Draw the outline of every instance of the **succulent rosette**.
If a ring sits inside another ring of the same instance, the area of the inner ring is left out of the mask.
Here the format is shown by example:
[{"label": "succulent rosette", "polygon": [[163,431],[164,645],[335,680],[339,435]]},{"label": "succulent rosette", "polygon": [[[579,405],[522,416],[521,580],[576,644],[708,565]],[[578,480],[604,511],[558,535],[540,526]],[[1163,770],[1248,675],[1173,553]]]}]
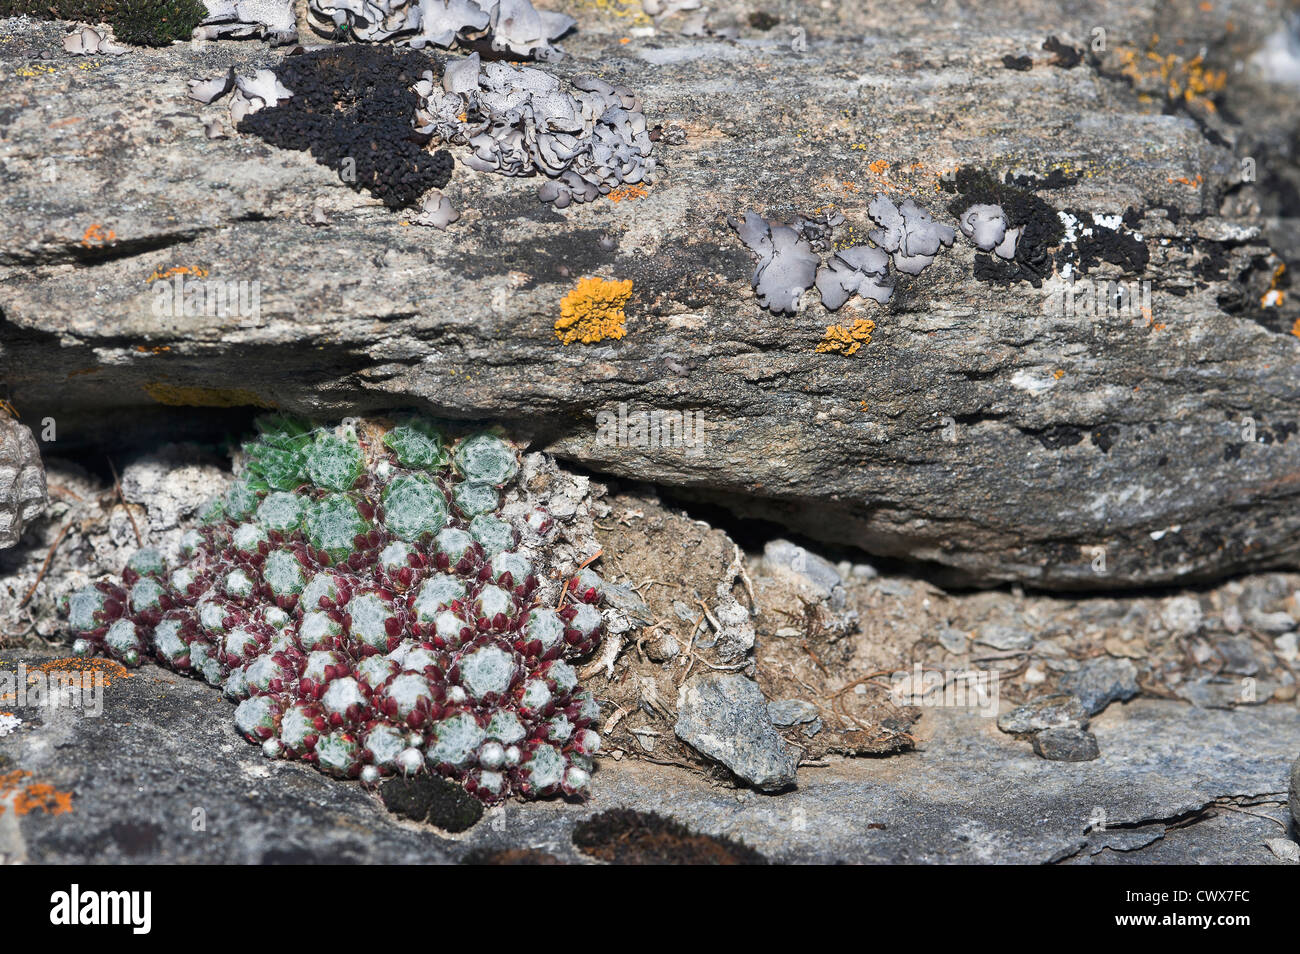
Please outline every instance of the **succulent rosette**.
[{"label": "succulent rosette", "polygon": [[451,443],[426,420],[317,427],[273,416],[259,421],[260,437],[244,446],[240,469],[225,494],[205,507],[200,525],[183,535],[178,563],[170,567],[156,549],[138,550],[118,580],[97,582],[70,595],[64,607],[78,653],[100,653],[133,666],[147,658],[220,687],[233,702],[237,728],[270,757],[303,760],[331,775],[374,782],[387,775],[429,771],[455,778],[482,800],[582,793],[589,787],[601,708],[580,685],[572,661],[593,651],[603,634],[599,577],[586,569],[563,586],[558,607],[539,600],[539,551],[520,549],[520,539],[537,537],[536,510],[507,520],[501,502],[520,472],[517,451],[495,433],[474,434]]}]

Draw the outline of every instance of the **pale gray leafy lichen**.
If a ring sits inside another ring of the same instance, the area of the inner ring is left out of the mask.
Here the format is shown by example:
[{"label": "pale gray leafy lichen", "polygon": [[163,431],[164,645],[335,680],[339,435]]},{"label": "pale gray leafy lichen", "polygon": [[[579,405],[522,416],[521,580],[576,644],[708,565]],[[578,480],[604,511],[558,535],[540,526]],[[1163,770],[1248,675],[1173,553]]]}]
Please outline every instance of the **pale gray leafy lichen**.
[{"label": "pale gray leafy lichen", "polygon": [[832,311],[837,310],[853,295],[857,294],[884,305],[892,296],[894,285],[888,274],[888,256],[881,248],[859,245],[840,250],[818,271],[816,281],[824,305]]},{"label": "pale gray leafy lichen", "polygon": [[406,37],[413,49],[431,45],[448,48],[471,35],[487,31],[493,50],[547,60],[563,55],[552,43],[575,25],[575,19],[563,13],[536,9],[529,0],[309,0],[308,15],[317,32],[330,33],[345,29],[351,36],[364,41],[381,41],[400,35]]},{"label": "pale gray leafy lichen", "polygon": [[516,68],[500,62],[482,63],[477,53],[446,67],[440,84],[430,70],[412,87],[422,101],[416,117],[416,131],[447,143],[469,146],[471,152],[462,162],[475,170],[516,177],[542,174],[549,179],[539,189],[539,198],[559,208],[596,199],[622,185],[652,182],[657,163],[639,97],[631,90],[584,74],[572,78],[572,90],[563,88],[560,79],[544,70],[528,67]]},{"label": "pale gray leafy lichen", "polygon": [[105,34],[90,26],[81,26],[65,36],[63,40],[63,48],[66,53],[73,55],[120,55],[127,52],[126,48],[113,43]]},{"label": "pale gray leafy lichen", "polygon": [[297,42],[298,33],[292,0],[203,0],[209,14],[194,32],[195,39],[206,39],[264,37],[274,45]]},{"label": "pale gray leafy lichen", "polygon": [[869,205],[868,214],[881,227],[868,233],[871,240],[892,254],[894,266],[900,271],[918,276],[934,259],[941,247],[951,247],[955,238],[955,229],[935,222],[929,212],[910,198],[904,200],[901,206],[897,206],[883,193],[877,193]]},{"label": "pale gray leafy lichen", "polygon": [[751,280],[761,306],[775,312],[796,313],[801,296],[814,284],[820,262],[807,240],[793,227],[770,222],[754,212],[747,212],[743,219],[729,218],[729,223],[756,258],[755,270]]},{"label": "pale gray leafy lichen", "polygon": [[1009,228],[1009,222],[1001,206],[993,204],[977,204],[970,206],[962,215],[958,223],[962,232],[982,251],[991,251],[1000,257],[1006,259],[1013,259],[1021,232],[1021,228]]}]

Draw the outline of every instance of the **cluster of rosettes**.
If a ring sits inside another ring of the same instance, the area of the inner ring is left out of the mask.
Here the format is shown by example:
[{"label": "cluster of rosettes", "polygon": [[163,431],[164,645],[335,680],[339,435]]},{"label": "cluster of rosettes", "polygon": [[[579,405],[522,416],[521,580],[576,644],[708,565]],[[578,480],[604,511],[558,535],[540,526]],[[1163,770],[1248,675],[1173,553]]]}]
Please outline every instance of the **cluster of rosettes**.
[{"label": "cluster of rosettes", "polygon": [[475,434],[449,447],[436,429],[419,419],[385,429],[365,424],[318,430],[279,418],[261,423],[262,437],[245,446],[243,472],[182,541],[183,563],[170,570],[156,549],[134,554],[120,582],[95,583],[69,596],[66,609],[79,653],[100,652],[133,666],[148,656],[173,669],[200,676],[239,702],[235,717],[239,730],[269,756],[307,760],[327,773],[374,783],[384,775],[428,770],[456,778],[483,800],[582,793],[589,785],[600,706],[580,686],[571,660],[591,652],[603,635],[599,579],[587,570],[567,581],[550,606],[538,600],[539,569],[519,546],[553,539],[552,518],[538,506],[513,525],[500,517],[502,491],[519,472],[515,451],[496,435]]}]

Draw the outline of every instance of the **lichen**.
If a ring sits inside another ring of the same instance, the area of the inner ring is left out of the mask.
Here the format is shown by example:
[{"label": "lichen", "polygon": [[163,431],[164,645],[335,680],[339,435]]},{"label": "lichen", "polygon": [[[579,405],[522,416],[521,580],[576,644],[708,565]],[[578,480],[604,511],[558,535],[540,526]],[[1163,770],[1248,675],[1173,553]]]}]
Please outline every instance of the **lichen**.
[{"label": "lichen", "polygon": [[816,353],[835,353],[850,356],[858,352],[860,348],[870,343],[871,337],[875,329],[875,323],[869,319],[856,318],[851,328],[846,328],[841,324],[833,324],[826,329],[823,341],[816,346]]},{"label": "lichen", "polygon": [[492,50],[542,59],[559,57],[563,53],[550,43],[572,29],[576,20],[564,13],[535,9],[529,0],[368,0],[363,4],[350,0],[309,0],[308,15],[315,30],[328,35],[340,35],[366,41],[379,41],[400,36],[415,49],[430,45],[448,48],[462,41],[485,34]]},{"label": "lichen", "polygon": [[588,344],[608,339],[620,339],[626,335],[624,308],[631,296],[633,285],[632,280],[610,281],[595,277],[586,277],[579,281],[578,285],[564,296],[561,302],[561,315],[554,325],[555,334],[565,346],[577,342]]},{"label": "lichen", "polygon": [[448,63],[440,79],[430,70],[413,86],[421,101],[416,130],[441,142],[470,147],[462,162],[473,169],[513,177],[543,175],[547,178],[538,189],[538,197],[560,209],[652,181],[657,167],[654,147],[638,95],[630,89],[583,73],[573,77],[567,90],[559,77],[539,68],[516,68],[500,62],[482,62],[477,53]]},{"label": "lichen", "polygon": [[447,151],[428,152],[412,127],[419,100],[411,87],[429,66],[428,58],[418,53],[382,47],[352,46],[315,51],[282,60],[275,70],[259,70],[255,86],[236,76],[237,96],[263,105],[236,119],[240,131],[251,133],[278,147],[309,152],[317,162],[335,171],[342,182],[357,191],[364,189],[393,209],[412,205],[429,190],[446,186],[454,162]]},{"label": "lichen", "polygon": [[593,651],[604,633],[599,586],[581,586],[576,577],[543,602],[541,579],[559,575],[540,532],[496,497],[489,512],[471,514],[458,506],[465,484],[492,492],[518,475],[517,450],[495,434],[466,437],[445,454],[446,442],[428,421],[376,422],[305,431],[299,422],[269,415],[258,422],[263,435],[244,447],[242,468],[224,496],[204,509],[205,520],[182,539],[180,564],[169,568],[157,550],[139,550],[119,578],[99,581],[70,595],[63,607],[79,654],[100,654],[134,667],[147,658],[220,687],[233,703],[236,728],[269,757],[303,760],[331,775],[374,783],[386,775],[430,772],[452,777],[481,800],[584,793],[600,738],[592,728],[601,711],[568,663]]}]

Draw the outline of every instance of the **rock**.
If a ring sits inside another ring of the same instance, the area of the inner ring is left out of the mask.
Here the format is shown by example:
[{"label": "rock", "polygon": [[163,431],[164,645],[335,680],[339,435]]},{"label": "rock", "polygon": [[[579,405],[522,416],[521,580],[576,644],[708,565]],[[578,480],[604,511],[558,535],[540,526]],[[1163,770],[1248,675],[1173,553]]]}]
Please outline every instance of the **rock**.
[{"label": "rock", "polygon": [[1285,838],[1273,838],[1265,840],[1267,845],[1274,855],[1285,862],[1294,863],[1300,863],[1300,844]]},{"label": "rock", "polygon": [[[1223,92],[1226,119],[1127,94],[1131,81],[1104,63],[1007,71],[999,55],[1061,27],[1051,4],[1030,4],[1011,21],[992,5],[967,4],[940,18],[926,4],[899,11],[884,25],[864,5],[835,4],[799,12],[808,35],[846,38],[795,54],[772,38],[701,42],[667,34],[618,46],[596,21],[583,21],[555,72],[613,75],[643,98],[648,123],[691,130],[684,145],[655,144],[669,173],[637,200],[556,211],[540,204],[533,181],[457,173],[448,187],[463,218],[443,232],[408,228],[303,154],[277,150],[240,133],[208,141],[202,129],[222,108],[187,101],[187,81],[234,67],[245,74],[267,62],[261,43],[135,50],[85,71],[67,69],[0,89],[6,186],[0,205],[0,376],[29,419],[57,418],[62,452],[111,450],[167,432],[175,439],[213,439],[260,407],[332,417],[417,405],[436,415],[494,420],[593,471],[654,482],[883,557],[931,561],[959,580],[1085,590],[1190,582],[1294,563],[1300,551],[1300,443],[1289,430],[1300,402],[1300,352],[1291,334],[1296,295],[1264,308],[1274,245],[1296,232],[1268,181],[1285,181],[1286,170],[1241,184],[1237,153],[1296,120],[1295,95],[1244,69]],[[883,305],[864,305],[880,330],[854,357],[815,352],[829,314],[812,294],[801,315],[776,320],[758,307],[749,283],[754,260],[725,223],[728,215],[808,213],[831,200],[861,234],[874,189],[838,186],[862,178],[858,152],[832,147],[845,105],[866,84],[854,128],[892,130],[865,149],[950,228],[971,201],[943,169],[1038,175],[1029,190],[1055,213],[1113,215],[1132,208],[1129,252],[1148,257],[1141,269],[1099,262],[1086,278],[1150,281],[1152,318],[1048,317],[1049,289],[1003,275],[963,238]],[[1098,0],[1089,14],[1138,46],[1155,33],[1235,64],[1282,26],[1282,11],[1262,0],[1243,0],[1226,27],[1208,16],[1166,30],[1165,12]],[[634,282],[624,339],[562,347],[550,327],[579,275],[600,273]],[[261,289],[258,308],[236,315],[156,314],[158,275],[182,266]],[[620,406],[698,411],[707,442],[703,450],[603,441],[595,417]],[[62,25],[14,23],[0,65],[12,74],[29,51],[58,44]],[[1059,160],[1059,129],[1021,121],[1024,115],[1061,116],[1093,175],[1045,177]],[[979,120],[957,138],[936,136],[932,116],[964,110],[977,101]],[[1215,372],[1215,385],[1166,370],[1190,352]],[[1258,436],[1248,443],[1224,407],[1247,408]],[[1130,148],[1155,137],[1164,147],[1155,160]],[[302,228],[318,205],[330,227]],[[918,54],[937,81],[916,83]],[[952,57],[952,36],[980,56]],[[1231,512],[1221,507],[1223,486],[1235,488]]]},{"label": "rock", "polygon": [[763,570],[768,575],[778,577],[784,576],[796,578],[804,589],[822,599],[828,600],[834,610],[843,610],[846,600],[842,576],[835,566],[825,559],[787,540],[773,540],[764,545]]},{"label": "rock", "polygon": [[1295,663],[1300,656],[1300,646],[1298,646],[1298,634],[1294,632],[1289,632],[1273,639],[1277,654],[1288,662]]},{"label": "rock", "polygon": [[1276,636],[1295,629],[1297,624],[1295,619],[1288,613],[1283,611],[1265,613],[1261,612],[1251,612],[1246,620],[1252,628],[1264,634]]},{"label": "rock", "polygon": [[[612,809],[660,813],[699,833],[739,840],[775,863],[1012,863],[1085,862],[1111,838],[1125,838],[1132,850],[1102,852],[1112,862],[1259,863],[1275,859],[1265,841],[1281,834],[1274,817],[1286,818],[1286,806],[1267,818],[1228,813],[1170,829],[1166,820],[1187,817],[1219,800],[1277,790],[1278,771],[1297,757],[1294,711],[1282,706],[1190,713],[1186,704],[1142,698],[1109,713],[1095,731],[1107,757],[1085,765],[1044,761],[1009,736],[983,731],[988,722],[973,710],[934,709],[937,731],[925,747],[904,757],[842,760],[816,770],[815,782],[777,797],[737,800],[737,793],[691,773],[630,758],[598,758],[590,799],[572,803],[557,799],[492,807],[475,827],[456,837],[426,823],[398,820],[361,784],[331,779],[300,763],[268,760],[230,725],[230,704],[204,683],[147,665],[105,688],[101,718],[85,718],[78,709],[14,709],[22,724],[3,739],[6,772],[31,771],[31,781],[71,795],[71,811],[0,815],[0,861],[38,864],[171,863],[435,863],[538,848],[566,862],[590,861],[572,842],[577,825]],[[1,668],[49,661],[50,654],[10,652]],[[1293,772],[1291,812],[1300,821],[1300,765]],[[1101,809],[1107,831],[1089,830]]]},{"label": "rock", "polygon": [[945,650],[955,655],[960,655],[968,649],[966,633],[951,627],[943,627],[938,634],[938,640]]},{"label": "rock", "polygon": [[975,642],[1003,651],[1026,649],[1032,645],[1034,638],[1032,633],[1023,627],[1003,625],[985,625],[975,638]]},{"label": "rock", "polygon": [[29,428],[10,417],[0,401],[0,549],[11,547],[19,541],[26,526],[44,511],[48,503],[45,474],[37,444]]},{"label": "rock", "polygon": [[1065,674],[1060,681],[1060,689],[1078,697],[1089,714],[1096,715],[1105,709],[1111,702],[1129,700],[1138,694],[1137,671],[1132,660],[1102,657],[1085,663],[1075,672]]},{"label": "rock", "polygon": [[144,504],[147,510],[149,529],[153,534],[176,530],[185,521],[190,521],[204,504],[217,495],[224,492],[230,480],[229,471],[194,447],[171,445],[133,461],[121,470],[121,487],[123,496],[128,502]]},{"label": "rock", "polygon": [[1037,699],[999,715],[997,722],[999,729],[1006,733],[1020,735],[1038,732],[1042,730],[1061,728],[1086,728],[1089,723],[1089,713],[1078,697],[1070,694],[1058,694]]},{"label": "rock", "polygon": [[1190,636],[1199,631],[1203,620],[1203,612],[1198,600],[1192,596],[1181,596],[1168,600],[1163,606],[1160,616],[1162,624],[1167,631],[1176,636]]},{"label": "rock", "polygon": [[818,718],[820,713],[815,705],[804,700],[796,699],[785,699],[768,703],[768,714],[773,724],[779,726],[790,726],[812,722]]},{"label": "rock", "polygon": [[674,729],[679,738],[707,757],[723,764],[742,780],[764,791],[776,791],[794,784],[797,759],[773,726],[767,712],[767,701],[755,682],[737,673],[710,672],[693,676],[682,688],[678,706],[678,716]]},{"label": "rock", "polygon": [[1255,647],[1253,641],[1243,636],[1220,638],[1214,645],[1223,660],[1225,670],[1230,673],[1249,676],[1259,672],[1259,663],[1255,654]]},{"label": "rock", "polygon": [[1036,754],[1047,760],[1073,762],[1090,761],[1099,757],[1098,742],[1092,733],[1079,728],[1066,727],[1045,729],[1038,732],[1033,736],[1032,745]]},{"label": "rock", "polygon": [[1297,758],[1291,767],[1289,797],[1289,806],[1293,824],[1300,830],[1300,758]]}]

